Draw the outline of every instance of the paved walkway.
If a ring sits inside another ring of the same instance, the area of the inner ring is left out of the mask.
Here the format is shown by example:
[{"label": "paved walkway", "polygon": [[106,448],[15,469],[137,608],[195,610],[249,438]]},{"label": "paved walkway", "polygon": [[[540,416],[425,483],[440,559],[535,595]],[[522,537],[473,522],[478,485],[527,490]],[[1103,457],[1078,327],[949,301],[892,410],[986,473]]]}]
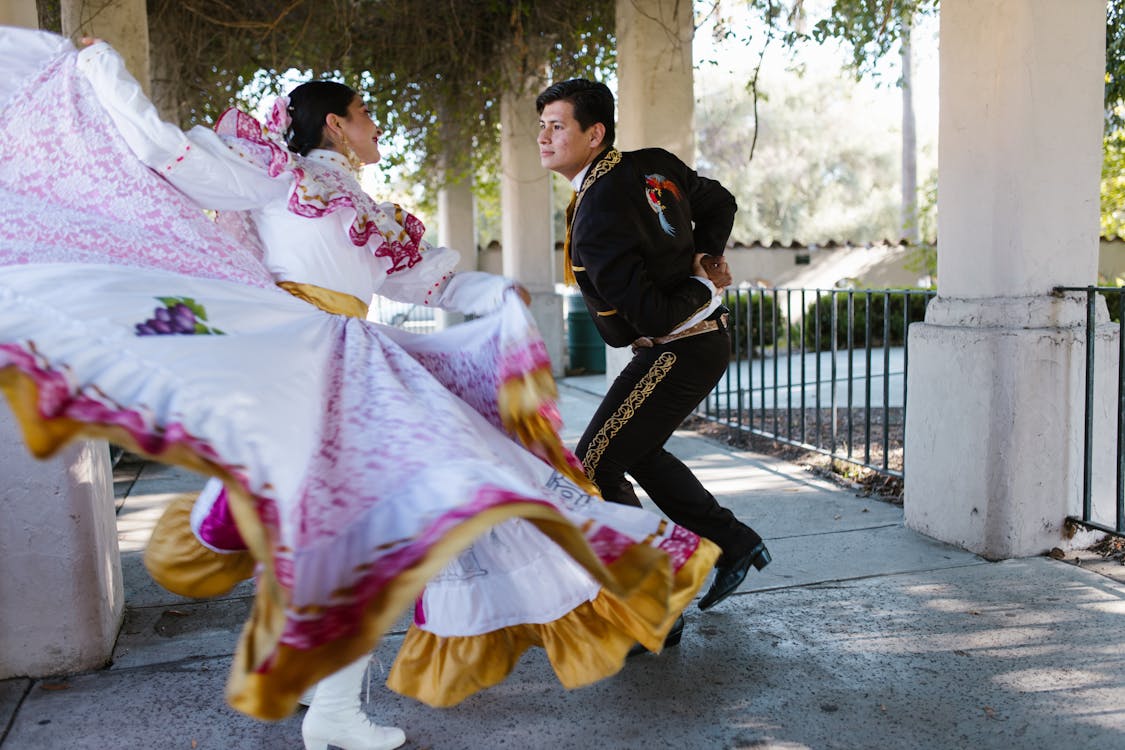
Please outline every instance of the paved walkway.
[{"label": "paved walkway", "polygon": [[[679,648],[630,660],[619,676],[571,693],[560,688],[541,653],[528,653],[508,681],[451,709],[431,709],[399,697],[374,680],[366,708],[376,721],[404,726],[411,750],[709,748],[880,748],[1125,748],[1125,584],[1073,564],[1042,558],[993,563],[911,532],[903,526],[901,509],[816,479],[790,463],[745,453],[685,432],[674,437],[672,450],[686,459],[719,498],[766,536],[775,561],[761,573],[752,572],[740,593],[710,612],[688,609],[688,628]],[[222,690],[238,630],[249,609],[249,586],[219,600],[189,601],[168,594],[151,583],[139,560],[149,528],[169,496],[201,487],[201,477],[152,463],[118,467],[119,524],[128,609],[112,665],[100,671],[53,679],[0,681],[0,746],[3,750],[299,748],[300,714],[272,725],[247,719],[224,705]],[[571,445],[595,408],[602,377],[564,380],[561,404]],[[406,624],[404,619],[376,650],[377,664],[390,665]]]}]

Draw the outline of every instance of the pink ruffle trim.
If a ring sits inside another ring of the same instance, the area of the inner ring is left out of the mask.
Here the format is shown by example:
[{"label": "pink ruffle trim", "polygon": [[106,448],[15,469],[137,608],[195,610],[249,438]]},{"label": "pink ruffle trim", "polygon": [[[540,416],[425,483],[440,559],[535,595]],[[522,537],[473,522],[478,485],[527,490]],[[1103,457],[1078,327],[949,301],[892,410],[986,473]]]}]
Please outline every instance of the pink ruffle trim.
[{"label": "pink ruffle trim", "polygon": [[[421,244],[425,231],[425,225],[416,217],[396,207],[395,211],[403,216],[401,225],[365,193],[357,193],[332,175],[325,174],[313,177],[284,145],[284,136],[233,106],[221,115],[214,128],[217,135],[238,138],[246,152],[266,168],[268,175],[275,178],[286,172],[293,173],[294,181],[287,208],[293,213],[306,218],[318,218],[343,209],[351,209],[357,214],[348,231],[350,241],[357,247],[363,247],[374,240],[376,245],[372,251],[376,257],[384,257],[392,261],[387,275],[412,267],[422,261]],[[375,218],[379,217],[395,229],[381,228]]]}]

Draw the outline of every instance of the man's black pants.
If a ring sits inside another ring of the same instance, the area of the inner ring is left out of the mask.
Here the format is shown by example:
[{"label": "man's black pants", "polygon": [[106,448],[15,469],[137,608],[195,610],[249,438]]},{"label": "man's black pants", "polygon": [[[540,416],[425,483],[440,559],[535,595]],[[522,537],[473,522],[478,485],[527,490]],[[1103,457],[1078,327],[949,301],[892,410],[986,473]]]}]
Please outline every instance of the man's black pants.
[{"label": "man's black pants", "polygon": [[730,336],[722,325],[717,330],[638,350],[608,391],[577,446],[577,455],[607,501],[641,507],[627,474],[631,475],[670,520],[718,544],[727,559],[741,556],[762,540],[760,536],[717,502],[688,468],[664,448],[665,442],[712,389],[726,370],[730,355]]}]

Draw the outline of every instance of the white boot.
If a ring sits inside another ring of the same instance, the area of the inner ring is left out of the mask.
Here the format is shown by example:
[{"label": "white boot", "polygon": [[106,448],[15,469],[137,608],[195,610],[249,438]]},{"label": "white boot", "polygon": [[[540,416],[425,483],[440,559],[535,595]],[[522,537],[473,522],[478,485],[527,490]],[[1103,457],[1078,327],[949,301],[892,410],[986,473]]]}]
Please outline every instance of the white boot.
[{"label": "white boot", "polygon": [[298,700],[299,705],[306,707],[311,705],[316,692],[317,685],[315,683],[302,693]]},{"label": "white boot", "polygon": [[382,727],[372,724],[362,710],[360,700],[360,690],[368,660],[366,656],[317,683],[315,695],[302,723],[302,734],[306,750],[326,750],[329,744],[348,750],[392,750],[405,743],[405,734],[401,729],[393,727]]}]

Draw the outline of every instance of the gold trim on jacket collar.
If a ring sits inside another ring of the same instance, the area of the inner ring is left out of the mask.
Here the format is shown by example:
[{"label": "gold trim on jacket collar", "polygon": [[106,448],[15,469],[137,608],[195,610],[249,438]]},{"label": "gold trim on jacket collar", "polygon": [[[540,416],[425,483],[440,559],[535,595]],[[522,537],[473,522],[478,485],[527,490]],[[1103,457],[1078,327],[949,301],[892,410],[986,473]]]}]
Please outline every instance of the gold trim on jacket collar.
[{"label": "gold trim on jacket collar", "polygon": [[566,235],[564,243],[564,282],[569,285],[577,284],[572,267],[570,252],[572,222],[582,198],[589,187],[599,178],[607,173],[621,161],[622,155],[618,149],[611,148],[594,165],[586,176],[580,189],[573,196],[566,212]]},{"label": "gold trim on jacket collar", "polygon": [[580,203],[582,196],[595,181],[606,174],[618,164],[619,164],[622,158],[622,153],[615,148],[611,148],[605,153],[604,157],[597,162],[586,176],[578,193],[578,202]]}]

